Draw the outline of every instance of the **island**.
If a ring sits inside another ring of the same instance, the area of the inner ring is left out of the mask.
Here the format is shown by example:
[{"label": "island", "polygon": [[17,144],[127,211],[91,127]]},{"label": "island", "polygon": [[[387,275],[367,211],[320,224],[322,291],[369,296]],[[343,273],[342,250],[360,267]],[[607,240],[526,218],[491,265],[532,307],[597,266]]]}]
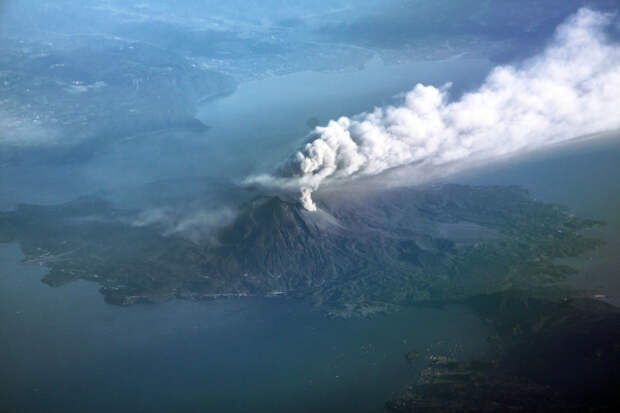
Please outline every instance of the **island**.
[{"label": "island", "polygon": [[253,295],[285,295],[309,301],[335,317],[365,316],[397,309],[404,305],[463,300],[482,294],[497,293],[515,288],[532,289],[564,280],[574,270],[557,262],[557,258],[575,256],[601,245],[602,241],[584,235],[583,230],[603,223],[594,220],[576,217],[565,208],[535,200],[524,189],[513,186],[476,186],[436,184],[412,188],[400,188],[356,194],[343,192],[317,198],[319,211],[310,212],[285,197],[259,194],[237,206],[232,221],[215,229],[205,239],[190,239],[182,234],[165,231],[158,222],[135,224],[140,210],[121,208],[112,202],[94,197],[86,197],[61,205],[19,205],[16,210],[0,213],[0,237],[3,242],[18,241],[28,262],[36,262],[50,269],[42,281],[55,287],[80,279],[97,282],[107,302],[114,304],[156,303],[174,299],[201,299]]}]

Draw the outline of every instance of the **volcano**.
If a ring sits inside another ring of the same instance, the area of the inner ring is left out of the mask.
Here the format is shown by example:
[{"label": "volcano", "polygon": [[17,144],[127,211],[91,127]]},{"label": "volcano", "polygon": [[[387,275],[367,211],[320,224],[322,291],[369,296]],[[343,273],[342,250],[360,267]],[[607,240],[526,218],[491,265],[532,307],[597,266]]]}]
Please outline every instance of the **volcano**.
[{"label": "volcano", "polygon": [[18,240],[28,260],[40,262],[51,270],[43,280],[54,287],[80,278],[98,282],[108,302],[125,305],[141,302],[158,302],[176,298],[213,298],[229,296],[286,294],[309,300],[335,314],[344,315],[382,311],[404,304],[460,299],[484,292],[500,291],[515,287],[531,287],[563,279],[572,269],[552,262],[557,257],[577,255],[601,244],[577,232],[598,222],[577,218],[561,207],[534,201],[525,190],[517,187],[477,187],[458,185],[434,185],[420,188],[401,188],[362,194],[341,192],[317,200],[318,210],[310,213],[297,203],[275,196],[258,196],[237,208],[235,219],[211,233],[208,241],[191,241],[178,234],[165,234],[157,224],[137,226],[130,222],[136,211],[124,210],[104,201],[90,198],[55,206],[20,205],[15,211],[0,214],[2,240]]}]

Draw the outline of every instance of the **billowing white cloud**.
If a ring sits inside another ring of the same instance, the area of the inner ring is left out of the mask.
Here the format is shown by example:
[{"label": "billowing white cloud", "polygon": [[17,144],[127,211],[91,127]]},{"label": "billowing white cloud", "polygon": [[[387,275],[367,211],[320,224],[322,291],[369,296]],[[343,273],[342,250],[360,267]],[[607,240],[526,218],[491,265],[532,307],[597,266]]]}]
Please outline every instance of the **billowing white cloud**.
[{"label": "billowing white cloud", "polygon": [[443,170],[452,172],[509,155],[514,155],[585,135],[620,128],[620,46],[611,42],[605,35],[605,29],[613,23],[614,16],[582,8],[557,29],[553,40],[543,52],[517,66],[499,66],[492,71],[478,90],[464,95],[458,101],[450,102],[448,96],[449,85],[439,88],[419,84],[407,93],[402,106],[390,106],[352,117],[342,117],[314,130],[301,150],[295,154],[278,176],[256,176],[248,178],[248,182],[299,188],[303,205],[309,210],[317,209],[310,195],[321,185],[380,174],[386,170],[407,165],[413,181],[420,182],[427,176],[435,176]]}]

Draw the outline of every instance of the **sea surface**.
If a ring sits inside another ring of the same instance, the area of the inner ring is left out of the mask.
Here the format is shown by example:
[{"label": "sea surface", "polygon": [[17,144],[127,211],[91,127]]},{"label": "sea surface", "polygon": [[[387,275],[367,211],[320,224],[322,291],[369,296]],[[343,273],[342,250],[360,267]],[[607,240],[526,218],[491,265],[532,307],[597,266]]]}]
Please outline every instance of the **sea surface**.
[{"label": "sea surface", "polygon": [[365,319],[334,319],[305,304],[284,298],[244,298],[201,302],[175,301],[159,305],[113,306],[104,303],[94,284],[82,281],[60,288],[51,288],[39,281],[45,270],[37,265],[20,263],[21,254],[16,244],[0,245],[0,387],[0,406],[16,412],[202,412],[381,411],[386,400],[416,375],[422,364],[409,364],[403,354],[418,350],[422,357],[437,354],[469,359],[484,354],[488,327],[463,306],[449,306],[442,309],[413,308],[391,315]]},{"label": "sea surface", "polygon": [[[423,362],[408,363],[403,354],[418,350],[422,356],[437,354],[465,359],[478,357],[488,352],[488,325],[463,306],[455,305],[442,308],[410,308],[394,314],[365,319],[332,319],[313,307],[287,298],[246,298],[196,302],[178,300],[159,305],[113,306],[105,304],[95,284],[81,281],[53,289],[40,281],[46,268],[24,262],[17,243],[0,245],[0,412],[324,412],[382,412],[385,400],[416,377]],[[395,93],[409,89],[418,81],[437,84],[456,78],[456,91],[465,90],[482,77],[489,62],[476,60],[455,63],[450,61],[391,66],[373,60],[363,71],[327,73],[306,72],[243,83],[233,95],[207,104],[199,113],[215,137],[205,158],[213,163],[195,172],[221,171],[247,161],[249,170],[265,168],[297,146],[315,119],[322,123],[338,114],[351,114],[389,102]],[[601,138],[557,147],[537,154],[451,177],[450,181],[475,184],[519,184],[540,200],[564,204],[577,215],[605,220],[607,225],[592,232],[607,241],[605,247],[570,262],[581,270],[568,283],[604,294],[611,303],[620,304],[620,137],[612,134]],[[37,188],[35,171],[25,171],[24,185],[7,185],[0,195],[0,205],[6,210],[18,202],[58,202],[76,197],[93,186],[61,185],[75,171],[54,169],[58,175],[45,175]],[[387,79],[377,85],[376,78]]]}]

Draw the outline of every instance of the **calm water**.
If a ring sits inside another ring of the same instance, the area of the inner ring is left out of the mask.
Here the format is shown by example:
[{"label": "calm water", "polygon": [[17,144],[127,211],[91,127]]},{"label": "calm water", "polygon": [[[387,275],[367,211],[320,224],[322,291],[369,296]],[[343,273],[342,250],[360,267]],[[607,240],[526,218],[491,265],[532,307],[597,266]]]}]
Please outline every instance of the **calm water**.
[{"label": "calm water", "polygon": [[105,304],[93,284],[79,282],[54,290],[39,281],[44,270],[37,266],[17,263],[21,255],[16,245],[0,245],[0,349],[2,405],[14,411],[67,412],[121,412],[156,411],[199,412],[381,411],[385,400],[415,375],[419,366],[410,366],[404,359],[404,352],[415,350],[429,354],[449,354],[466,358],[484,354],[487,327],[464,307],[456,306],[440,309],[411,309],[398,314],[366,320],[329,319],[309,306],[285,299],[236,299],[207,302],[176,301],[161,305],[122,308]]}]

